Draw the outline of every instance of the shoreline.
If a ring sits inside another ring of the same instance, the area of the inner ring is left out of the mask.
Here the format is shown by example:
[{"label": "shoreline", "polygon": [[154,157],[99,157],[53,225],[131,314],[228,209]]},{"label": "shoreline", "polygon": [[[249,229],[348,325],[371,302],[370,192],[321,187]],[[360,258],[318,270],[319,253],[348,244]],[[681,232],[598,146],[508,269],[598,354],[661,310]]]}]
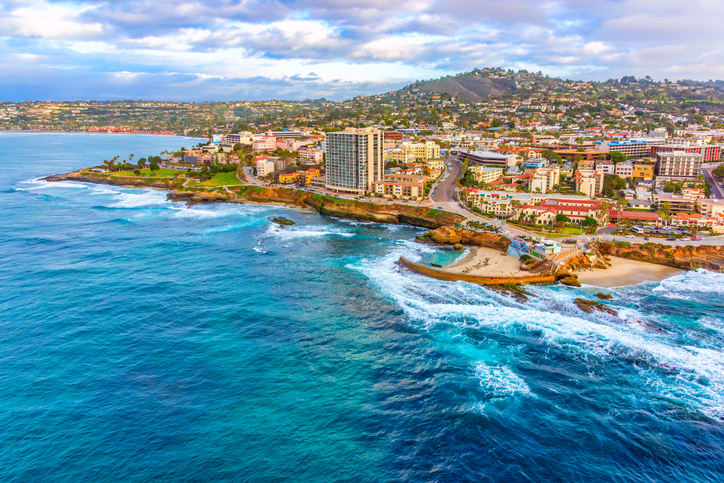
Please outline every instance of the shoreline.
[{"label": "shoreline", "polygon": [[658,282],[677,275],[687,270],[662,265],[616,257],[610,257],[611,268],[581,271],[577,272],[579,282],[591,286],[605,288],[610,288],[628,286],[649,282]]}]

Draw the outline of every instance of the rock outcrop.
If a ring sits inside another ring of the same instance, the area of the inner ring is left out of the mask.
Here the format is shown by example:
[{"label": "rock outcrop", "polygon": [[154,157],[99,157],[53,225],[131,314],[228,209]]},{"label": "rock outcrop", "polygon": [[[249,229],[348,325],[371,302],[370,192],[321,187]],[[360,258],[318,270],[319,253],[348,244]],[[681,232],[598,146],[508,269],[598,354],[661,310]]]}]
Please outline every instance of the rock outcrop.
[{"label": "rock outcrop", "polygon": [[618,311],[602,303],[579,298],[574,299],[574,304],[580,309],[585,312],[589,313],[593,313],[594,311],[598,311],[610,314],[616,316],[618,315]]},{"label": "rock outcrop", "polygon": [[510,240],[504,236],[490,232],[482,232],[451,226],[444,226],[428,232],[421,238],[421,241],[441,245],[454,245],[458,244],[463,245],[490,248],[496,249],[505,252],[511,244]]},{"label": "rock outcrop", "polygon": [[655,243],[633,244],[622,242],[595,242],[595,246],[603,256],[612,256],[668,266],[688,270],[703,268],[714,271],[724,271],[724,247],[712,245],[690,246],[684,246],[674,247]]}]

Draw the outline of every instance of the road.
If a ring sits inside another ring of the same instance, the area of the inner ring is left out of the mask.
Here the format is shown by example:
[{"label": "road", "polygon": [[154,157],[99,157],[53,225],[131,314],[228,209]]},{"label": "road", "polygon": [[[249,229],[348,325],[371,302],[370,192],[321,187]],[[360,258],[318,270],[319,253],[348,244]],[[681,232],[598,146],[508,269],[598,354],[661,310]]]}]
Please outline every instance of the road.
[{"label": "road", "polygon": [[453,201],[454,199],[457,187],[455,182],[462,174],[462,163],[455,157],[448,157],[445,162],[450,163],[446,173],[447,177],[436,184],[433,189],[431,198],[433,202],[449,201]]},{"label": "road", "polygon": [[708,183],[710,184],[713,198],[724,199],[724,191],[721,186],[713,176],[712,173],[712,168],[702,168],[701,171],[705,178]]}]

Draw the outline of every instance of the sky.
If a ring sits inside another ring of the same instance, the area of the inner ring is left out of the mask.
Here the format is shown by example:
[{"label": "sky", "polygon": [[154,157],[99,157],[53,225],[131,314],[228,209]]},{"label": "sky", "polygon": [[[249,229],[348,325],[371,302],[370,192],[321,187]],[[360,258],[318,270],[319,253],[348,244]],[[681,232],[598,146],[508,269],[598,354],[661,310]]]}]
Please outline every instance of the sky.
[{"label": "sky", "polygon": [[326,98],[334,101],[394,90],[417,80],[430,79],[486,67],[533,71],[569,79],[602,80],[630,75],[660,80],[724,78],[723,0],[473,0],[91,0],[63,1],[45,0],[0,0],[0,101],[136,99],[206,101]]}]

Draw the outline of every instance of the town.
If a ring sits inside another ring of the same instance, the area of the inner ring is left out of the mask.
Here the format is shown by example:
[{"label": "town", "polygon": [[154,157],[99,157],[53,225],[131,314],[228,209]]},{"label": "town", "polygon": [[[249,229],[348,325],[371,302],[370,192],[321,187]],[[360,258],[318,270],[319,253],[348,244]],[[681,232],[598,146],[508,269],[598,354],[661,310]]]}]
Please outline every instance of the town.
[{"label": "town", "polygon": [[[417,82],[395,92],[338,102],[324,100],[223,103],[105,102],[0,104],[0,128],[39,130],[69,129],[90,132],[160,132],[199,136],[199,145],[147,159],[159,168],[146,176],[185,177],[182,188],[215,190],[241,183],[273,186],[292,185],[332,196],[427,205],[461,214],[479,226],[524,235],[553,238],[599,235],[608,239],[639,236],[663,242],[707,242],[701,238],[724,232],[724,199],[721,168],[724,121],[719,102],[724,96],[722,81],[704,83],[691,81],[661,82],[631,76],[597,83],[555,79],[536,73],[498,69],[476,69],[471,72],[434,81]],[[116,164],[115,160],[95,170],[142,173],[127,161]]]}]

